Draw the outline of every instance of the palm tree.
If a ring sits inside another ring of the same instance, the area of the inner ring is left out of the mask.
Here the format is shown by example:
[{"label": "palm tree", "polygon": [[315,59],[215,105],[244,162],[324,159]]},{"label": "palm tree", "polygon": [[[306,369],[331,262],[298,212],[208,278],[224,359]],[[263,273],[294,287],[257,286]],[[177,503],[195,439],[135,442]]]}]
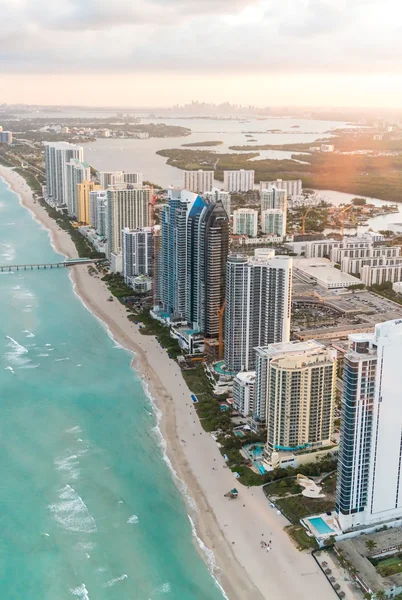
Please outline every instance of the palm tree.
[{"label": "palm tree", "polygon": [[387,597],[385,591],[383,590],[379,590],[375,595],[376,600],[386,600]]},{"label": "palm tree", "polygon": [[369,592],[368,592],[364,594],[364,600],[372,600],[373,596],[373,594]]},{"label": "palm tree", "polygon": [[366,547],[370,552],[374,550],[377,546],[377,544],[374,540],[370,539],[367,539],[365,543]]}]

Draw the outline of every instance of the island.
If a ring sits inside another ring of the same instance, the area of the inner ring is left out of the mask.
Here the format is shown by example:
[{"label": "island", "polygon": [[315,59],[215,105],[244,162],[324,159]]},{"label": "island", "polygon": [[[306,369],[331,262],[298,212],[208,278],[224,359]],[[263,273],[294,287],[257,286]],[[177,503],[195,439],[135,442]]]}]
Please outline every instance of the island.
[{"label": "island", "polygon": [[199,142],[195,142],[184,144],[182,144],[182,147],[211,147],[218,146],[223,144],[223,141],[201,141]]}]

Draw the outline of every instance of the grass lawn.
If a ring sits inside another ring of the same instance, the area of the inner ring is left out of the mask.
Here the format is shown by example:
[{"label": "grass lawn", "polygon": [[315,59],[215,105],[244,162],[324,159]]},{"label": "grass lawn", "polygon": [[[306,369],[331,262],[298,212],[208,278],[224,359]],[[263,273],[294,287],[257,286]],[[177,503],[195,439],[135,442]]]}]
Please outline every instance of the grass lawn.
[{"label": "grass lawn", "polygon": [[130,315],[130,320],[142,322],[143,326],[140,330],[140,333],[144,335],[153,335],[158,337],[160,343],[171,356],[175,359],[181,354],[181,350],[177,340],[170,336],[169,328],[151,317],[148,311],[144,311],[138,315]]},{"label": "grass lawn", "polygon": [[197,397],[200,400],[204,398],[212,396],[212,388],[210,383],[205,373],[204,368],[202,364],[198,364],[195,368],[187,371],[183,371],[182,375],[190,389]]},{"label": "grass lawn", "polygon": [[334,503],[326,500],[307,498],[301,495],[300,496],[279,499],[275,503],[281,511],[293,524],[297,524],[299,520],[310,515],[334,510]]},{"label": "grass lawn", "polygon": [[296,478],[287,478],[265,485],[264,490],[265,494],[270,497],[275,496],[284,496],[287,494],[297,494],[301,493],[302,489],[296,482]]},{"label": "grass lawn", "polygon": [[292,525],[284,528],[285,530],[291,538],[295,541],[297,545],[297,549],[301,551],[304,550],[315,549],[319,547],[314,537],[310,537],[307,533],[305,529],[300,525]]},{"label": "grass lawn", "polygon": [[322,489],[323,493],[328,494],[335,494],[336,491],[337,475],[338,474],[334,473],[321,482]]},{"label": "grass lawn", "polygon": [[381,560],[377,563],[376,568],[377,572],[383,577],[388,577],[395,574],[402,572],[402,554],[397,554],[399,555],[395,556]]}]

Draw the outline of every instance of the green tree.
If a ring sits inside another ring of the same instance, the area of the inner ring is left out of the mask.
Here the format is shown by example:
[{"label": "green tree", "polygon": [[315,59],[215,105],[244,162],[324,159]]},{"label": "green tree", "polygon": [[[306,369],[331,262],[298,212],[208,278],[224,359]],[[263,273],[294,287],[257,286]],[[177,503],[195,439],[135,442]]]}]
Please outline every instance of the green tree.
[{"label": "green tree", "polygon": [[370,552],[374,550],[377,546],[377,544],[374,540],[370,539],[367,539],[365,543],[366,547]]},{"label": "green tree", "polygon": [[387,596],[384,590],[379,590],[375,595],[376,600],[386,600]]}]

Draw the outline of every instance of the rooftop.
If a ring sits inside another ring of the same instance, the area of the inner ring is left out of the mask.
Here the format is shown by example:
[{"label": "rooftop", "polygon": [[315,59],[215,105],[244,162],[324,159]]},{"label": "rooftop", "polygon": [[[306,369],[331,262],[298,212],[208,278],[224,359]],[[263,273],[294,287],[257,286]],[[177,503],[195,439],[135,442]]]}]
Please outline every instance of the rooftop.
[{"label": "rooftop", "polygon": [[256,373],[255,371],[243,371],[245,372],[240,372],[236,375],[236,379],[237,379],[245,383],[255,383]]},{"label": "rooftop", "polygon": [[298,269],[313,278],[317,280],[318,283],[331,284],[345,284],[347,283],[351,285],[356,284],[361,284],[361,280],[353,276],[343,272],[336,268],[334,263],[327,259],[323,258],[294,258],[294,268]]},{"label": "rooftop", "polygon": [[[367,557],[377,558],[388,551],[388,558],[394,549],[396,554],[402,542],[402,528],[396,527],[381,531],[359,536],[338,542],[335,547],[339,550],[358,572],[359,576],[368,587],[374,592],[381,590],[385,590],[389,588],[402,586],[402,572],[386,577],[381,576]],[[376,545],[375,550],[369,551],[366,545],[367,540],[372,540]]]}]

